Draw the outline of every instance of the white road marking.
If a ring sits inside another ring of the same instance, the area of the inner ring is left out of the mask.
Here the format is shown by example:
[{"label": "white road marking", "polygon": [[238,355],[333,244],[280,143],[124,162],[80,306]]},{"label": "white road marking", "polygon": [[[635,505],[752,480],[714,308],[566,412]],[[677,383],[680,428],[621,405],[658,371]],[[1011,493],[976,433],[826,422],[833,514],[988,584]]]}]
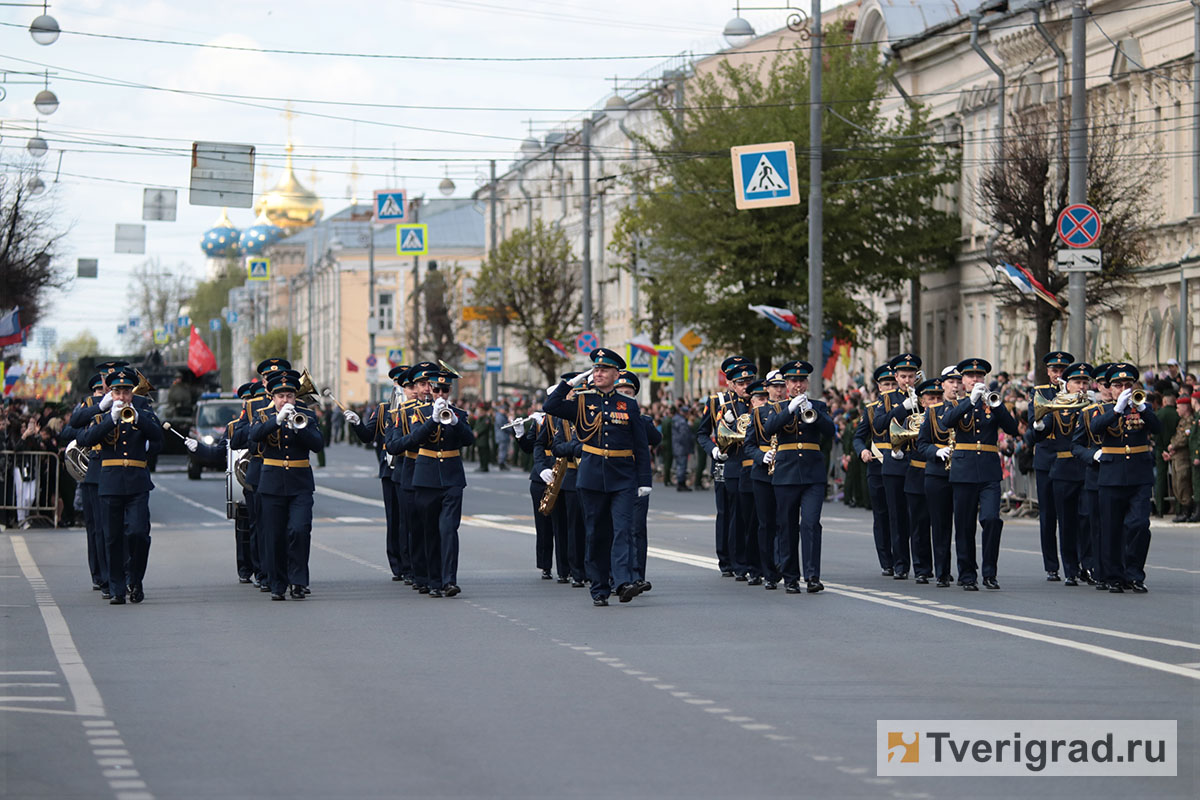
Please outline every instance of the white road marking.
[{"label": "white road marking", "polygon": [[9,682],[5,683],[0,683],[0,688],[6,688],[23,687],[27,688],[32,687],[56,687],[62,685],[56,682]]},{"label": "white road marking", "polygon": [[14,695],[10,696],[0,696],[0,703],[4,703],[16,701],[23,702],[65,702],[67,697],[61,696],[27,696]]},{"label": "white road marking", "polygon": [[43,676],[56,675],[56,671],[46,670],[13,670],[11,671],[0,671],[0,676]]},{"label": "white road marking", "polygon": [[168,488],[160,483],[154,487],[158,490],[166,493],[190,506],[219,517],[225,520],[226,516],[224,510],[218,510],[195,501],[173,490]]},{"label": "white road marking", "polygon": [[380,508],[384,508],[384,504],[382,500],[370,498],[356,494],[342,491],[322,486],[315,486],[315,493],[335,498]]}]

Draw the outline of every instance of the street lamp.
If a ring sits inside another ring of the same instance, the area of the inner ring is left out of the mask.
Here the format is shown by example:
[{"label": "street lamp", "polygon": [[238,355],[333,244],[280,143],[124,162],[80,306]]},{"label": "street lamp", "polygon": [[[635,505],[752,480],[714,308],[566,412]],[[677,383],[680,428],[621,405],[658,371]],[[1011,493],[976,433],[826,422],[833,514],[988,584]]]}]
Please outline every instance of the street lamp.
[{"label": "street lamp", "polygon": [[26,185],[28,191],[31,196],[37,196],[41,194],[46,190],[46,186],[44,182],[39,176],[35,175],[29,179]]},{"label": "street lamp", "polygon": [[746,20],[740,17],[740,8],[737,8],[739,15],[729,21],[722,32],[723,37],[730,47],[735,48],[741,47],[755,38],[756,33],[752,25]]},{"label": "street lamp", "polygon": [[438,189],[443,196],[450,197],[456,191],[456,186],[454,182],[448,175],[448,166],[446,169],[447,175],[439,182]]},{"label": "street lamp", "polygon": [[59,108],[59,101],[57,97],[48,87],[48,72],[45,79],[45,88],[36,95],[34,101],[35,109],[40,113],[47,116],[52,114]]},{"label": "street lamp", "polygon": [[618,93],[614,93],[605,103],[604,108],[604,113],[613,120],[619,123],[627,117],[630,111],[629,105],[625,98]]},{"label": "street lamp", "polygon": [[525,157],[530,158],[539,154],[542,149],[541,143],[535,137],[529,136],[524,140],[520,146],[520,151]]},{"label": "street lamp", "polygon": [[48,145],[45,139],[40,136],[40,131],[36,126],[37,124],[35,120],[35,135],[28,140],[27,145],[27,150],[30,155],[36,158],[41,158],[45,156],[48,151]]},{"label": "street lamp", "polygon": [[37,44],[45,46],[52,44],[58,39],[61,31],[56,19],[46,13],[48,2],[43,2],[43,14],[34,19],[29,28],[30,35]]}]

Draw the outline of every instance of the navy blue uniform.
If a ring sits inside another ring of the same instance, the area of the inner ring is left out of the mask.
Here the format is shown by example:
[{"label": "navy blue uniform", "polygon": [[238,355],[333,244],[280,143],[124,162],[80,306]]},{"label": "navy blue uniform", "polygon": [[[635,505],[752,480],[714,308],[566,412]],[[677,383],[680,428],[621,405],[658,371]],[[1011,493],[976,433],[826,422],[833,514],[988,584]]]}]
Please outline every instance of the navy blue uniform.
[{"label": "navy blue uniform", "polygon": [[931,551],[934,577],[942,584],[951,580],[951,563],[950,554],[953,526],[953,492],[949,481],[951,462],[949,458],[944,461],[937,457],[937,450],[950,445],[950,432],[941,420],[951,406],[946,403],[938,403],[928,408],[917,438],[915,456],[924,462],[924,488],[931,539]]},{"label": "navy blue uniform", "polygon": [[[1026,441],[1034,446],[1033,464],[1036,480],[1036,491],[1039,515],[1040,544],[1044,568],[1047,573],[1057,573],[1060,568],[1056,536],[1064,518],[1059,513],[1060,503],[1056,502],[1054,480],[1052,472],[1059,453],[1070,452],[1069,433],[1065,435],[1066,443],[1059,440],[1065,437],[1048,423],[1045,431],[1039,432],[1034,429],[1035,397],[1039,395],[1046,399],[1053,399],[1059,392],[1059,386],[1047,384],[1034,387],[1027,412],[1028,422]],[[1064,555],[1063,570],[1070,577],[1078,571],[1078,563],[1067,563],[1066,553],[1069,549],[1064,541],[1062,547]],[[1073,536],[1073,533],[1063,532],[1063,536]],[[1073,555],[1069,561],[1077,561]]]},{"label": "navy blue uniform", "polygon": [[[925,579],[933,577],[934,572],[932,560],[931,525],[925,485],[925,479],[928,462],[914,440],[909,446],[906,452],[907,469],[905,475],[904,489],[910,526],[910,538],[909,542],[912,568],[915,577]],[[927,414],[922,414],[922,428]]]},{"label": "navy blue uniform", "polygon": [[[649,496],[635,498],[634,528],[635,574],[637,580],[645,581],[646,565],[648,550],[648,518]],[[642,414],[641,420],[646,432],[647,443],[650,449],[659,446],[662,440],[662,435],[650,416]],[[649,452],[646,457],[652,458]]]},{"label": "navy blue uniform", "polygon": [[247,449],[250,457],[246,472],[246,486],[243,491],[250,510],[251,535],[256,545],[259,568],[258,577],[261,591],[269,591],[270,585],[267,574],[269,560],[267,536],[262,524],[261,498],[257,490],[261,474],[263,456],[261,443],[250,441],[250,429],[257,419],[260,411],[274,412],[272,400],[269,396],[261,395],[246,400],[243,406],[242,422],[245,427],[239,432],[235,432],[234,443],[235,449]]},{"label": "navy blue uniform", "polygon": [[[1162,423],[1149,405],[1141,413],[1131,409],[1124,415],[1115,412],[1115,404],[1107,403],[1090,417],[1089,430],[1101,440],[1098,480],[1101,535],[1099,554],[1100,579],[1110,586],[1144,582],[1145,578],[1145,563],[1150,540],[1150,501],[1154,483],[1154,465],[1151,436],[1159,433]],[[1131,429],[1129,420],[1139,416],[1143,426]]]},{"label": "navy blue uniform", "polygon": [[573,423],[582,451],[576,481],[587,534],[587,571],[594,600],[608,599],[615,582],[618,587],[635,582],[634,507],[638,487],[652,485],[648,442],[636,400],[611,391],[580,392],[570,401],[566,397],[571,387],[562,381],[546,399],[543,409],[546,413]]},{"label": "navy blue uniform", "polygon": [[[1044,451],[1050,460],[1047,472],[1050,486],[1049,498],[1053,504],[1051,522],[1046,522],[1046,512],[1042,510],[1042,542],[1044,565],[1048,572],[1058,572],[1059,558],[1053,553],[1056,527],[1061,548],[1061,564],[1066,580],[1076,580],[1082,568],[1081,544],[1088,541],[1086,516],[1080,513],[1081,499],[1086,469],[1085,463],[1074,456],[1072,439],[1080,417],[1080,409],[1055,411],[1043,417],[1044,429],[1040,431],[1032,428],[1037,445],[1035,452],[1035,467],[1039,450]],[[1053,559],[1047,559],[1047,546]],[[1042,502],[1039,490],[1039,511]]]},{"label": "navy blue uniform", "polygon": [[529,489],[534,512],[535,534],[535,556],[537,568],[547,575],[554,567],[556,550],[558,558],[558,574],[561,580],[567,573],[566,545],[567,531],[565,503],[556,503],[550,515],[543,515],[538,510],[547,488],[547,483],[540,478],[543,471],[554,467],[556,459],[551,449],[556,431],[556,426],[551,418],[543,418],[540,424],[531,420],[525,424],[525,432],[518,439],[518,446],[525,452],[533,455]]},{"label": "navy blue uniform", "polygon": [[475,437],[464,411],[448,406],[458,419],[453,425],[443,425],[432,418],[432,402],[419,401],[405,406],[406,426],[392,428],[387,441],[387,451],[394,455],[415,448],[411,477],[418,523],[430,592],[441,593],[445,588],[458,586],[459,538],[458,530],[461,522],[463,492],[466,482],[460,449],[475,444]]},{"label": "navy blue uniform", "polygon": [[402,483],[395,480],[397,460],[385,451],[386,438],[392,426],[393,415],[386,404],[380,403],[375,406],[355,425],[351,426],[355,434],[363,444],[372,444],[378,463],[378,473],[385,510],[385,550],[393,578],[411,581],[413,572],[406,533],[405,516],[401,509],[403,502],[403,492]]},{"label": "navy blue uniform", "polygon": [[977,522],[982,528],[982,576],[986,579],[996,577],[1001,535],[1003,524],[999,514],[1000,484],[1002,473],[997,444],[1000,429],[1013,436],[1017,435],[1017,422],[1002,403],[994,409],[986,405],[982,398],[975,404],[967,396],[946,411],[940,422],[947,428],[954,428],[956,437],[955,449],[952,455],[950,477],[954,501],[955,539],[960,584],[974,585],[979,575],[979,565],[976,560],[975,533]]},{"label": "navy blue uniform", "polygon": [[[881,461],[874,457],[867,465],[867,484],[872,508],[873,536],[880,568],[886,572],[892,572],[894,565],[891,544],[890,518],[888,514],[887,499],[883,483]],[[854,457],[861,458],[862,450],[870,450],[873,443],[880,453],[886,455],[890,448],[886,427],[882,432],[877,431],[874,422],[874,413],[879,404],[878,400],[866,403],[855,429],[853,443]]]},{"label": "navy blue uniform", "polygon": [[1099,477],[1100,467],[1095,458],[1102,445],[1103,437],[1091,432],[1090,425],[1091,418],[1103,410],[1103,406],[1097,402],[1082,409],[1072,436],[1071,449],[1076,461],[1083,465],[1084,479],[1079,507],[1081,517],[1078,536],[1081,566],[1092,583],[1100,576],[1099,557],[1101,542],[1101,526],[1099,496]]},{"label": "navy blue uniform", "polygon": [[153,486],[145,460],[161,451],[163,433],[160,422],[147,404],[137,408],[138,418],[135,423],[114,422],[109,411],[95,414],[91,422],[78,436],[79,445],[88,447],[99,446],[91,455],[91,462],[99,463],[98,493],[103,505],[106,558],[108,566],[109,590],[114,598],[123,597],[127,590],[132,594],[140,593],[147,566],[151,540],[148,495]]},{"label": "navy blue uniform", "polygon": [[577,490],[578,459],[582,456],[582,444],[575,435],[573,425],[568,421],[560,420],[551,449],[555,458],[567,458],[567,471],[560,490],[560,503],[564,508],[567,543],[566,548],[569,576],[574,586],[581,587],[586,577],[586,534],[581,505]]},{"label": "navy blue uniform", "polygon": [[[911,526],[908,510],[908,502],[905,492],[905,481],[909,470],[908,463],[910,459],[907,450],[891,450],[889,441],[889,452],[885,452],[880,467],[883,488],[888,514],[892,567],[897,576],[907,575],[910,568],[910,548]],[[904,391],[896,390],[883,395],[873,411],[871,424],[874,430],[881,431],[884,436],[889,436],[890,424],[893,420],[900,424],[904,424],[911,412],[902,405],[908,396]]]},{"label": "navy blue uniform", "polygon": [[764,405],[751,411],[751,423],[747,431],[742,453],[743,467],[741,486],[750,485],[754,501],[758,555],[757,559],[762,577],[771,585],[777,584],[782,578],[776,552],[777,530],[777,504],[770,467],[763,459],[767,452],[772,450],[772,442],[778,445],[778,438],[767,435],[764,429],[764,412],[771,413],[771,409]]},{"label": "navy blue uniform", "polygon": [[314,483],[308,454],[322,451],[324,444],[315,415],[307,408],[295,404],[296,413],[308,416],[308,425],[300,430],[293,430],[287,425],[279,427],[273,403],[268,409],[260,410],[249,431],[249,439],[261,447],[261,468],[256,488],[260,506],[260,533],[265,539],[267,581],[273,594],[281,596],[288,587],[308,587],[310,558]]},{"label": "navy blue uniform", "polygon": [[767,415],[761,429],[766,437],[776,436],[778,441],[775,470],[771,478],[776,501],[776,560],[786,584],[795,585],[802,576],[808,581],[816,581],[820,579],[822,532],[820,517],[825,497],[828,469],[820,445],[822,437],[833,437],[835,426],[823,402],[814,399],[811,404],[818,417],[813,424],[801,422],[800,411],[788,412],[788,403],[782,402],[761,407],[759,411]]},{"label": "navy blue uniform", "polygon": [[[739,573],[739,566],[734,557],[734,541],[740,526],[738,517],[740,460],[731,457],[726,462],[712,459],[711,470],[716,505],[715,548],[719,568],[722,573]],[[696,441],[706,453],[710,453],[715,445],[715,435],[722,417],[728,410],[734,418],[746,412],[744,401],[739,402],[733,392],[709,396],[704,413],[696,429]],[[734,423],[726,422],[731,428]]]},{"label": "navy blue uniform", "polygon": [[[253,538],[249,504],[248,502],[235,502],[235,557],[238,575],[240,580],[247,582],[260,571],[257,549],[257,541]],[[201,461],[210,465],[226,466],[229,449],[237,450],[244,449],[250,426],[240,417],[227,425],[226,434],[214,444],[207,444],[200,440],[195,440],[197,444],[196,454]],[[242,441],[242,448],[234,444],[235,439]]]},{"label": "navy blue uniform", "polygon": [[[109,585],[105,533],[105,511],[98,492],[100,468],[100,463],[96,455],[99,445],[82,449],[89,454],[88,468],[81,485],[89,570],[94,586],[102,587],[107,594]],[[72,438],[77,439],[80,432],[92,422],[99,409],[95,406],[101,398],[94,395],[83,400],[70,415],[67,427],[73,431]]]}]

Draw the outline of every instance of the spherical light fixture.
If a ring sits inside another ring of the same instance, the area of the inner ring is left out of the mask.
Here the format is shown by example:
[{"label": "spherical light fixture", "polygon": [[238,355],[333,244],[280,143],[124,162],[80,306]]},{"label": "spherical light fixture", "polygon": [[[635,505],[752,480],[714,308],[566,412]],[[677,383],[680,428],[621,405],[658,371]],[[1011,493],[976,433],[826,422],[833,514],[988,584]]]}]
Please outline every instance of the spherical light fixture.
[{"label": "spherical light fixture", "polygon": [[28,139],[27,146],[27,152],[32,156],[36,158],[41,158],[45,156],[48,151],[48,145],[45,139],[37,135]]},{"label": "spherical light fixture", "polygon": [[59,101],[56,95],[47,88],[39,92],[36,96],[34,102],[35,109],[40,113],[44,115],[51,115],[59,108]]},{"label": "spherical light fixture", "polygon": [[525,139],[520,146],[521,153],[528,157],[532,157],[538,155],[542,149],[541,143],[535,138],[531,136]]},{"label": "spherical light fixture", "polygon": [[40,177],[35,175],[28,180],[26,187],[31,196],[36,196],[41,194],[46,190],[46,186],[44,182]]},{"label": "spherical light fixture", "polygon": [[30,26],[29,31],[32,38],[37,44],[45,46],[52,44],[58,39],[61,31],[56,19],[46,13],[34,19]]},{"label": "spherical light fixture", "polygon": [[723,31],[723,37],[730,47],[737,48],[746,44],[755,38],[756,34],[754,29],[750,23],[739,16],[732,19],[727,23]]},{"label": "spherical light fixture", "polygon": [[456,186],[453,180],[448,175],[440,181],[438,188],[439,192],[444,196],[448,197],[454,194]]},{"label": "spherical light fixture", "polygon": [[627,101],[617,92],[605,102],[604,113],[615,121],[619,122],[628,116],[630,109]]}]

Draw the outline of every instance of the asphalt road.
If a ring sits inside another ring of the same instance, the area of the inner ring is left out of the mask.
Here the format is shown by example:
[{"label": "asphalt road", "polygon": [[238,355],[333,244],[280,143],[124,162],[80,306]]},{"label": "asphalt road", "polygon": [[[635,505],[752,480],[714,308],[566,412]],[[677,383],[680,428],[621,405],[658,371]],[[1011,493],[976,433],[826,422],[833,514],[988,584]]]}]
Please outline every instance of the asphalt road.
[{"label": "asphalt road", "polygon": [[[232,524],[224,520],[223,475],[191,481],[164,462],[152,494],[153,541],[144,604],[112,607],[90,589],[82,530],[31,530],[0,533],[0,796],[8,798],[116,798],[128,800],[302,796],[319,798],[624,796],[641,797],[1013,797],[1033,791],[1063,797],[1196,797],[1200,710],[1200,526],[1154,525],[1147,595],[1116,595],[1044,582],[1034,524],[1006,523],[999,578],[1003,591],[968,593],[879,577],[867,514],[832,503],[824,510],[824,594],[787,595],[720,578],[712,555],[713,497],[657,487],[651,498],[651,591],[632,602],[595,610],[585,590],[538,579],[527,477],[513,472],[471,473],[464,501],[459,598],[433,600],[391,581],[384,554],[382,505],[369,451],[336,445],[318,476],[309,600],[277,603],[235,579]],[[1179,775],[1155,778],[881,778],[876,772],[876,721],[882,719],[1178,719]]]}]

